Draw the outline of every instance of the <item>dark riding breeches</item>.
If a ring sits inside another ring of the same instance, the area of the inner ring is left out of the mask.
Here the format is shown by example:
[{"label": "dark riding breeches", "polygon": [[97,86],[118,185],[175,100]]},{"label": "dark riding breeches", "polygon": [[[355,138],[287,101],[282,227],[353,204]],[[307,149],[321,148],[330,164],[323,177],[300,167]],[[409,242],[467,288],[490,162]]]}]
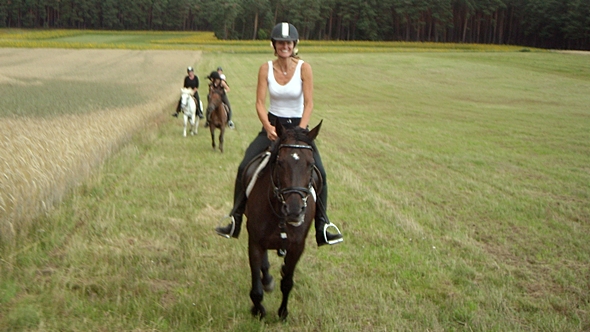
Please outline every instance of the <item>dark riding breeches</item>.
[{"label": "dark riding breeches", "polygon": [[203,111],[200,106],[201,102],[200,103],[200,98],[198,92],[199,91],[195,91],[194,96],[196,100],[197,115],[198,114],[202,116],[203,112]]},{"label": "dark riding breeches", "polygon": [[224,93],[222,96],[222,100],[228,107],[228,122],[232,120],[232,109],[228,99],[227,94]]}]

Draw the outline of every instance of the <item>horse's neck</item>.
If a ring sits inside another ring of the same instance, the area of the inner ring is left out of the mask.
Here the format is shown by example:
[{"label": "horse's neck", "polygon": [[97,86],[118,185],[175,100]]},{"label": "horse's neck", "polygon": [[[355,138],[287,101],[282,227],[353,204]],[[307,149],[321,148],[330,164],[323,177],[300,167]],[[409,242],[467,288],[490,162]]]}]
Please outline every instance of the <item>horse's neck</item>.
[{"label": "horse's neck", "polygon": [[[190,95],[187,101],[186,107],[187,111],[191,112],[194,110],[196,110],[196,101],[194,96]],[[184,106],[183,107],[184,109]]]}]

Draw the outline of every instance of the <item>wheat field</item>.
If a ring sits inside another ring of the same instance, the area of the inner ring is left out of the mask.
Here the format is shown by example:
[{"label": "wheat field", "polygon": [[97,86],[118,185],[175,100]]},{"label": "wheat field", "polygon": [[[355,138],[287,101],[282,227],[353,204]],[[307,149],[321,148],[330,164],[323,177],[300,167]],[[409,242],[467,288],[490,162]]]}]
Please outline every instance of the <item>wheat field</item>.
[{"label": "wheat field", "polygon": [[0,84],[4,87],[0,93],[0,174],[0,240],[9,241],[17,232],[26,230],[27,224],[34,218],[48,211],[59,202],[69,188],[88,176],[91,171],[134,133],[158,115],[178,97],[186,66],[194,66],[200,58],[200,52],[188,51],[154,51],[148,52],[124,50],[8,49],[0,49]]}]

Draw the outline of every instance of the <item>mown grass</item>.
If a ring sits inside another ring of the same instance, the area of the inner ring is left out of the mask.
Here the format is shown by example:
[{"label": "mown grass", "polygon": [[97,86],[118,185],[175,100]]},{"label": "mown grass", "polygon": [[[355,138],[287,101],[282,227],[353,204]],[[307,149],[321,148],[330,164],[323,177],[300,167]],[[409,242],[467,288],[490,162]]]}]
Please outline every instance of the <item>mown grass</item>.
[{"label": "mown grass", "polygon": [[[590,329],[589,263],[590,125],[589,109],[590,65],[585,56],[544,53],[489,53],[307,54],[302,46],[302,56],[313,65],[315,77],[315,108],[312,124],[325,120],[318,141],[330,179],[330,217],[343,229],[346,239],[340,246],[317,249],[311,238],[297,270],[288,323],[280,324],[275,314],[280,302],[279,291],[264,298],[270,316],[263,323],[249,316],[249,276],[246,233],[238,240],[227,241],[213,234],[217,219],[229,211],[235,169],[247,145],[260,127],[254,112],[255,79],[258,66],[272,55],[219,53],[207,55],[196,66],[200,74],[222,65],[232,88],[230,96],[238,129],[227,133],[225,155],[211,151],[209,134],[201,128],[198,137],[181,138],[181,124],[164,110],[158,120],[158,129],[142,132],[116,156],[104,164],[55,211],[36,221],[32,230],[2,250],[0,285],[0,330],[133,331],[414,331],[418,330],[583,331]],[[279,258],[271,256],[272,273],[278,278]]]}]

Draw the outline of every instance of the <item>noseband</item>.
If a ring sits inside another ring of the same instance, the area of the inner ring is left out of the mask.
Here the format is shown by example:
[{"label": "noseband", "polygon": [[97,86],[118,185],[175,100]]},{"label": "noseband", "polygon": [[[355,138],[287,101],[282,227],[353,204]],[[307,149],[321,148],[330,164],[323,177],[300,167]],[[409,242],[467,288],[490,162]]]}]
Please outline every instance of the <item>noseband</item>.
[{"label": "noseband", "polygon": [[[285,197],[291,194],[297,194],[301,196],[303,201],[303,208],[305,209],[307,206],[307,201],[310,195],[312,195],[311,189],[313,184],[312,185],[312,180],[311,176],[308,187],[292,187],[280,188],[280,183],[275,185],[274,170],[271,174],[271,184],[273,188],[274,197],[278,199],[283,206],[287,205]],[[278,150],[282,148],[301,149],[307,149],[313,151],[313,147],[309,145],[295,144],[280,144]],[[291,225],[295,226],[299,226],[303,223],[303,219],[296,223],[290,222]],[[278,216],[284,218],[284,215],[280,215],[275,212]]]}]

